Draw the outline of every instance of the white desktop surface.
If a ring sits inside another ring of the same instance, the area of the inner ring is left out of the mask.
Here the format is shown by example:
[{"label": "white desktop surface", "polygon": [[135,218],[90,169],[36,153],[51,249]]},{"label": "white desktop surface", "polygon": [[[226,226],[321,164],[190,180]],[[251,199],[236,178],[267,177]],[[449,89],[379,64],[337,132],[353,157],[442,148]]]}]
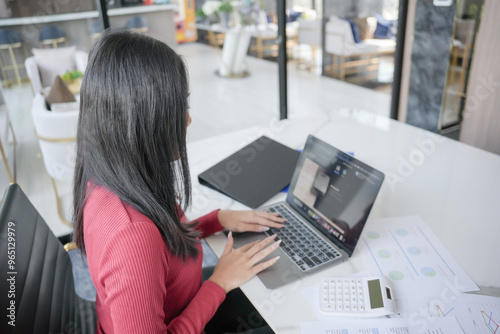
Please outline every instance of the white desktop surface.
[{"label": "white desktop surface", "polygon": [[[493,287],[492,291],[497,295],[500,291],[500,201],[500,156],[431,133],[411,126],[363,111],[338,110],[318,116],[281,121],[271,118],[268,125],[238,131],[188,144],[188,151],[193,187],[193,201],[191,209],[187,213],[189,217],[195,218],[216,208],[240,210],[249,208],[207,187],[199,185],[197,175],[259,137],[265,135],[294,149],[302,149],[308,135],[312,134],[346,152],[354,152],[356,158],[383,172],[386,178],[369,218],[420,215],[469,276],[481,287]],[[317,320],[300,291],[304,288],[316,284],[325,276],[341,276],[364,271],[364,264],[356,250],[350,260],[275,290],[268,290],[257,277],[240,287],[276,333],[300,333],[300,322]],[[220,233],[206,239],[218,257],[222,252],[227,237]],[[285,194],[278,194],[265,204],[285,200]]]}]

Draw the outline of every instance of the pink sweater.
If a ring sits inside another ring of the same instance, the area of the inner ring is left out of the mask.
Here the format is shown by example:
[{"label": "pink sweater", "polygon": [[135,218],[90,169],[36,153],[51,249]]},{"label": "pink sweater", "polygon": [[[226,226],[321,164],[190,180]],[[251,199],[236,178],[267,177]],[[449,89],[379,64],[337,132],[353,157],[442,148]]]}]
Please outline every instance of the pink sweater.
[{"label": "pink sweater", "polygon": [[[122,202],[119,197],[103,187],[96,187],[92,192],[84,208],[84,233],[88,263],[91,276],[97,291],[96,307],[98,318],[97,333],[201,333],[226,296],[225,291],[218,285],[209,281],[202,282],[202,247],[198,244],[199,254],[195,260],[189,259],[185,262],[180,258],[174,257],[167,247],[157,228],[151,220],[130,206]],[[198,219],[203,238],[223,229],[218,220],[216,211]]]}]

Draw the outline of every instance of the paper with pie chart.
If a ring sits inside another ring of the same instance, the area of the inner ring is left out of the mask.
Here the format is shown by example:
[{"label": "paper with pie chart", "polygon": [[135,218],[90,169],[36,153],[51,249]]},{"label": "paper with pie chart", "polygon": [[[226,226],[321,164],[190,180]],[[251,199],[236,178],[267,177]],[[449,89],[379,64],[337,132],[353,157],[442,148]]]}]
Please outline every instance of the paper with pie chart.
[{"label": "paper with pie chart", "polygon": [[425,294],[431,296],[449,286],[461,292],[475,291],[480,290],[444,247],[420,216],[410,216],[408,217],[401,217],[378,219],[368,222],[358,242],[358,250],[361,254],[369,272],[374,275],[383,275],[389,278],[400,297],[407,296],[412,293]]}]

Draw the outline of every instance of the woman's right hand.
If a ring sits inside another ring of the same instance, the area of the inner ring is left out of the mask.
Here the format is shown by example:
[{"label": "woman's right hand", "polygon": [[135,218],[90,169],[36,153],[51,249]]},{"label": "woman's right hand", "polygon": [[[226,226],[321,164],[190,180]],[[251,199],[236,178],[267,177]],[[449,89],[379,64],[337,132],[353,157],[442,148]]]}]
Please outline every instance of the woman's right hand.
[{"label": "woman's right hand", "polygon": [[274,243],[266,248],[275,238],[275,234],[260,241],[256,241],[243,246],[237,249],[233,250],[234,240],[232,236],[232,231],[228,235],[227,243],[212,276],[208,280],[217,284],[224,289],[226,293],[242,285],[260,272],[274,264],[280,258],[278,256],[264,262],[258,263],[279,247],[281,240]]}]

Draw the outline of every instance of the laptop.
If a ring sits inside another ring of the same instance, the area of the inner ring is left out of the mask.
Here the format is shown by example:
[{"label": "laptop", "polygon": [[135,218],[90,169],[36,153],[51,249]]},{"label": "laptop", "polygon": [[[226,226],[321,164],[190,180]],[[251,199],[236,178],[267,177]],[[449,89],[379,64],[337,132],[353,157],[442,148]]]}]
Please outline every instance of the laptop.
[{"label": "laptop", "polygon": [[352,255],[384,179],[384,174],[350,155],[339,150],[310,134],[297,163],[290,185],[286,201],[261,208],[260,211],[277,212],[288,221],[282,229],[272,228],[264,233],[234,233],[235,247],[238,248],[250,242],[263,239],[269,235],[276,234],[276,240],[282,240],[279,248],[267,257],[264,261],[278,255],[282,256],[277,263],[257,275],[267,288],[274,289],[335,264],[346,261]]}]

